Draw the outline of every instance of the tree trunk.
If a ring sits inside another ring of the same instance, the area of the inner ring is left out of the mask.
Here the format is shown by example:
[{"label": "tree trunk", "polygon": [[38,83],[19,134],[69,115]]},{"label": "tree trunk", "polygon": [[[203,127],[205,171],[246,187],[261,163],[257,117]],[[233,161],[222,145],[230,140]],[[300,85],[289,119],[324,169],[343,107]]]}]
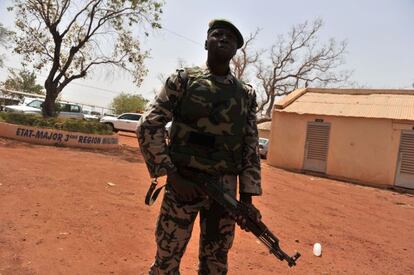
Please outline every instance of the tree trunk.
[{"label": "tree trunk", "polygon": [[53,117],[57,116],[56,99],[58,95],[57,87],[55,87],[52,85],[45,85],[46,91],[46,97],[44,102],[42,106],[42,113],[44,118]]},{"label": "tree trunk", "polygon": [[272,97],[271,95],[270,100],[268,104],[269,104],[266,110],[265,115],[267,117],[271,117],[272,115],[272,113],[274,106],[275,97],[273,95]]}]

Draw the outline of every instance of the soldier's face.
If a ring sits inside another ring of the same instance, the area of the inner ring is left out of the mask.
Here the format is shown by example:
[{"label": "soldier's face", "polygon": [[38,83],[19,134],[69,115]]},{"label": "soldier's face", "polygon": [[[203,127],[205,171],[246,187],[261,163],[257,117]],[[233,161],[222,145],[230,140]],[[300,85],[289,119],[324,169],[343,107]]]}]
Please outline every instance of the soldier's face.
[{"label": "soldier's face", "polygon": [[205,49],[209,52],[209,56],[216,58],[223,61],[229,61],[236,54],[237,50],[237,38],[233,31],[225,28],[218,28],[213,30],[208,34],[207,39],[205,45]]}]

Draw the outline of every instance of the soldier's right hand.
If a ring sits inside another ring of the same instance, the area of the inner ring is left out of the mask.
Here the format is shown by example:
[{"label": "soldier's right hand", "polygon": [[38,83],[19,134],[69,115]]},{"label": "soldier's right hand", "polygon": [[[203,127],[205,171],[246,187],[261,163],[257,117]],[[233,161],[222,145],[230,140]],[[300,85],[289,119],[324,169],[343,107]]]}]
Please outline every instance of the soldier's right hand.
[{"label": "soldier's right hand", "polygon": [[202,193],[199,187],[194,183],[181,176],[178,172],[175,171],[168,174],[167,178],[168,184],[170,184],[173,189],[178,196],[184,201],[191,201],[199,197]]}]

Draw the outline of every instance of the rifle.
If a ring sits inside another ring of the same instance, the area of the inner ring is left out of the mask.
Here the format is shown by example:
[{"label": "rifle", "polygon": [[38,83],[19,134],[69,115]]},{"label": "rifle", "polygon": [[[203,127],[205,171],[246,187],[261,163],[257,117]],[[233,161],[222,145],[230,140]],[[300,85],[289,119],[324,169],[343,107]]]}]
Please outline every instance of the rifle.
[{"label": "rifle", "polygon": [[277,258],[281,261],[286,260],[289,266],[290,267],[295,266],[297,261],[301,254],[297,252],[292,256],[290,256],[281,249],[279,245],[279,240],[267,227],[262,221],[258,221],[257,222],[255,212],[259,211],[252,205],[247,205],[238,201],[229,195],[223,192],[223,190],[218,186],[213,177],[202,175],[197,175],[198,177],[197,182],[201,190],[206,193],[207,196],[215,201],[227,210],[233,217],[242,216],[246,221],[246,228],[256,236],[270,251]]}]

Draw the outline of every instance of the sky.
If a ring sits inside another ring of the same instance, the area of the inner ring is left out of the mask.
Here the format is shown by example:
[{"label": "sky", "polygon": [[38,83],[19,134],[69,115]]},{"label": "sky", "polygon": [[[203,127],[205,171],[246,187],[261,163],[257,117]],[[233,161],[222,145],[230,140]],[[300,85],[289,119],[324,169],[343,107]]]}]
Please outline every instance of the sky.
[{"label": "sky", "polygon": [[[187,0],[165,0],[161,23],[164,29],[150,32],[150,36],[141,42],[144,49],[149,50],[151,56],[145,63],[149,72],[141,86],[137,88],[126,73],[108,71],[97,69],[86,79],[77,80],[68,85],[62,93],[62,98],[69,101],[98,106],[107,107],[114,98],[122,92],[140,94],[151,100],[162,85],[160,75],[166,76],[176,70],[180,59],[188,65],[204,65],[206,58],[204,43],[209,20],[216,18],[225,18],[233,22],[245,36],[259,28],[261,29],[253,49],[267,49],[275,42],[278,35],[287,33],[293,25],[321,18],[325,24],[319,34],[321,44],[334,37],[337,41],[346,40],[348,44],[344,68],[353,71],[352,80],[361,86],[372,88],[413,88],[414,78],[414,0],[349,0],[345,1],[333,0],[294,0],[290,1],[268,0],[211,0],[207,1]],[[8,73],[7,68],[20,68],[19,57],[2,50],[6,57],[5,68],[0,69],[0,81],[6,80]],[[13,14],[5,10],[12,1],[0,0],[0,21],[6,27],[13,29],[14,21]],[[46,71],[38,73],[39,85],[44,82]]]}]

